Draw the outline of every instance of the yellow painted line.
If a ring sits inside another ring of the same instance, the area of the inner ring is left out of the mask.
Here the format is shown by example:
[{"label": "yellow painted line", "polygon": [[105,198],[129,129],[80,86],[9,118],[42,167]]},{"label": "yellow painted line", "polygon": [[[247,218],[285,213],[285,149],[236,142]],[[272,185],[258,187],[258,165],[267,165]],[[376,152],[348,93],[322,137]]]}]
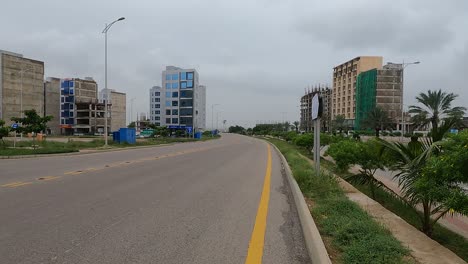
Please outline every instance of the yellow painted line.
[{"label": "yellow painted line", "polygon": [[87,168],[86,171],[91,171],[89,172],[101,170],[103,168],[95,168],[91,167],[93,168]]},{"label": "yellow painted line", "polygon": [[42,177],[37,180],[45,181],[54,180],[62,177],[58,176],[44,176],[46,177]]},{"label": "yellow painted line", "polygon": [[71,172],[66,172],[63,174],[68,175],[76,175],[84,173],[84,171],[69,171]]},{"label": "yellow painted line", "polygon": [[262,260],[265,234],[267,222],[268,207],[270,195],[271,169],[272,161],[270,145],[267,145],[268,149],[268,154],[267,165],[264,182],[262,193],[258,209],[254,227],[249,245],[248,252],[245,264],[261,264]]},{"label": "yellow painted line", "polygon": [[18,183],[14,184],[16,185],[10,185],[6,187],[13,188],[18,187],[20,186],[32,184],[34,182],[20,182]]},{"label": "yellow painted line", "polygon": [[23,182],[12,182],[14,183],[10,183],[6,184],[0,186],[2,187],[8,187],[18,184],[19,184]]}]

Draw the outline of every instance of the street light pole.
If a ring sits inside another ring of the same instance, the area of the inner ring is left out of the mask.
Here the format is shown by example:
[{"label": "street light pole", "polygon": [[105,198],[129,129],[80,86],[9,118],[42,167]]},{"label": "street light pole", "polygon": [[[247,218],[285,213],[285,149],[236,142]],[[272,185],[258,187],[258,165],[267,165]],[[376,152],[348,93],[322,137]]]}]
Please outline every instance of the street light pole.
[{"label": "street light pole", "polygon": [[214,129],[214,107],[220,105],[218,104],[212,104],[212,127],[211,125],[212,129]]},{"label": "street light pole", "polygon": [[107,72],[107,33],[113,24],[119,21],[126,19],[123,17],[120,18],[106,25],[102,33],[105,34],[105,91],[106,95],[105,102],[105,114],[104,116],[105,120],[104,131],[105,137],[104,135],[105,141],[105,147],[109,146],[108,145],[108,105],[109,95],[108,86],[107,81],[108,83]]}]

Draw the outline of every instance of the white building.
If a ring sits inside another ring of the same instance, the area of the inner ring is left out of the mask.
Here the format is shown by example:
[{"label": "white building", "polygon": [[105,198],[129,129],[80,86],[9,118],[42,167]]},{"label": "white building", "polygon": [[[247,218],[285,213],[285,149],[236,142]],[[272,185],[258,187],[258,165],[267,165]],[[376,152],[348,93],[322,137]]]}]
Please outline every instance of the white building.
[{"label": "white building", "polygon": [[199,130],[204,130],[206,125],[206,87],[199,84],[199,79],[198,72],[194,69],[183,69],[172,66],[167,66],[165,71],[162,74],[162,87],[156,86],[150,89],[150,122],[160,126],[166,126],[175,129],[190,129],[195,127]]}]

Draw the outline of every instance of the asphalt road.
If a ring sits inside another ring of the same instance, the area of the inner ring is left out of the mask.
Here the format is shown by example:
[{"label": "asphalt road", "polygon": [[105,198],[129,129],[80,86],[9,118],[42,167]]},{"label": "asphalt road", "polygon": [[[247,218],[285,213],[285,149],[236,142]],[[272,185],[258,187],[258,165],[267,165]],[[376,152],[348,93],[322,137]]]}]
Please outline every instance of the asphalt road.
[{"label": "asphalt road", "polygon": [[[251,240],[264,234],[264,247],[260,252],[264,263],[309,263],[297,214],[287,181],[282,173],[279,158],[271,147],[271,186],[266,185],[270,195],[265,196],[264,185],[268,175],[268,147],[265,142],[241,136],[228,134],[218,140],[159,147],[80,155],[10,160],[0,160],[0,263],[194,263],[245,263],[247,257],[258,245],[249,245]],[[262,223],[259,205],[263,196],[268,197],[266,223]],[[261,232],[263,224],[266,230]]]}]

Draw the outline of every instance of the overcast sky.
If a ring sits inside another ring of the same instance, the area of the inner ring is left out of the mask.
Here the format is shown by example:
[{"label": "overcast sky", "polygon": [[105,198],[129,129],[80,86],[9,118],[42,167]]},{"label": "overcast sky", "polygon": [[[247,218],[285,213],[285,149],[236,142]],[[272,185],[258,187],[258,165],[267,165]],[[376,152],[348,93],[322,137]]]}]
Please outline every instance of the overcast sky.
[{"label": "overcast sky", "polygon": [[229,124],[251,125],[260,120],[299,120],[299,101],[306,87],[321,83],[332,84],[332,67],[360,55],[378,55],[384,57],[384,62],[421,61],[421,64],[407,67],[405,73],[405,104],[413,104],[415,95],[429,89],[441,89],[459,94],[457,105],[468,107],[468,1],[396,0],[391,1],[357,0],[350,1],[276,0],[207,0],[193,1],[171,0],[136,0],[132,1],[114,0],[40,0],[2,1],[0,21],[0,49],[21,53],[26,57],[44,61],[46,76],[66,78],[92,76],[104,89],[104,37],[101,32],[106,23],[123,16],[127,19],[114,25],[109,32],[109,87],[127,93],[127,108],[130,112],[130,99],[135,97],[134,110],[140,112],[149,112],[148,90],[155,85],[161,85],[161,71],[168,65],[197,69],[200,75],[200,83],[207,86],[207,126],[211,126],[211,104],[218,103],[219,120],[227,119]]}]

